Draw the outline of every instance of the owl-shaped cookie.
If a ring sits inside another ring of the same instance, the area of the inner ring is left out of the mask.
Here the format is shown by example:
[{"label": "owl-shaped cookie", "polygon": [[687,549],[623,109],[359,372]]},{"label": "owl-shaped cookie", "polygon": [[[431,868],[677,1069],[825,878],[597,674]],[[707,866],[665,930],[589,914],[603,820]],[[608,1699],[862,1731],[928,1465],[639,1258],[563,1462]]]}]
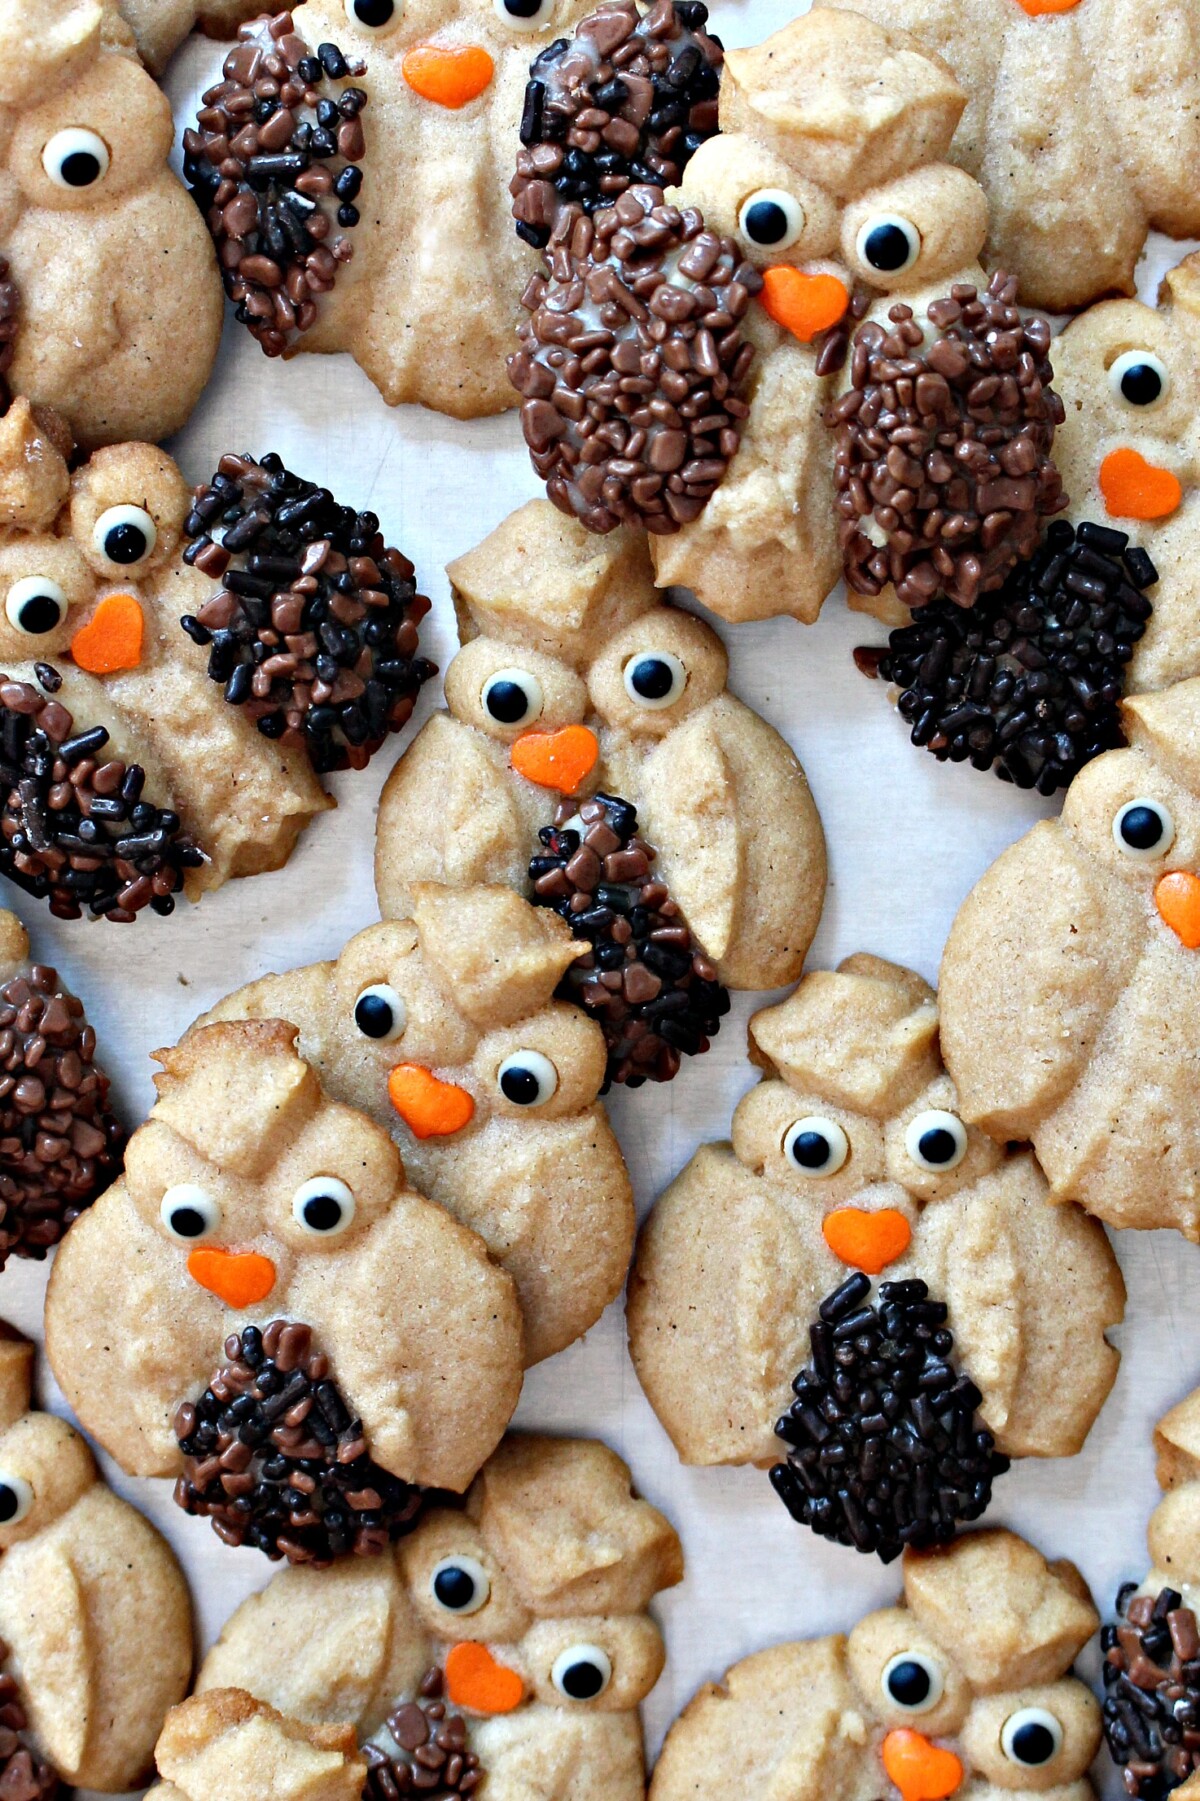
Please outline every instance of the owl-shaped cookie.
[{"label": "owl-shaped cookie", "polygon": [[[940,1064],[936,995],[917,975],[874,957],[857,954],[832,971],[809,973],[791,997],[750,1020],[751,1055],[766,1073],[735,1108],[731,1142],[705,1145],[657,1202],[642,1231],[627,1304],[631,1352],[646,1394],[686,1463],[776,1463],[771,1479],[791,1513],[821,1534],[884,1556],[949,1535],[958,1519],[977,1517],[1007,1456],[1068,1456],[1079,1449],[1114,1380],[1118,1360],[1104,1333],[1122,1318],[1124,1284],[1102,1229],[1075,1207],[1051,1207],[1045,1181],[1028,1149],[1003,1149],[963,1123],[953,1084]],[[903,1457],[913,1441],[923,1444],[922,1475]]]},{"label": "owl-shaped cookie", "polygon": [[1052,1794],[1059,1801],[1091,1801],[1088,1768],[1100,1744],[1099,1706],[1087,1686],[1070,1672],[1072,1663],[1099,1623],[1084,1579],[1070,1562],[1048,1562],[1033,1546],[1009,1531],[975,1531],[943,1550],[904,1554],[902,1596],[897,1605],[868,1614],[848,1634],[782,1644],[750,1656],[701,1689],[669,1731],[650,1786],[650,1801],[718,1801],[732,1793],[832,1801],[940,1801],[951,1796],[994,1797],[1016,1792]]},{"label": "owl-shaped cookie", "polygon": [[133,51],[132,36],[109,0],[10,0],[0,27],[0,86],[4,147],[0,162],[0,242],[16,285],[19,323],[10,375],[14,390],[62,413],[85,448],[131,439],[159,440],[183,426],[199,397],[214,362],[222,319],[220,276],[201,221],[166,159],[174,138],[170,106]]},{"label": "owl-shaped cookie", "polygon": [[[376,853],[376,885],[385,917],[405,913],[416,882],[502,882],[561,908],[580,934],[618,935],[618,944],[600,951],[585,1002],[608,1020],[607,993],[625,1008],[609,1039],[621,1046],[629,1008],[665,1004],[690,1021],[689,1001],[660,1001],[672,984],[688,978],[695,944],[706,992],[719,980],[736,987],[767,988],[795,977],[816,927],[824,894],[825,856],[819,820],[800,764],[777,733],[726,689],[727,658],[716,634],[697,618],[665,604],[656,590],[643,537],[623,529],[598,539],[539,500],[525,505],[449,568],[463,646],[445,675],[447,711],[433,716],[389,776],[381,798]],[[641,950],[636,983],[621,974],[653,911],[662,936]],[[700,1048],[690,1025],[676,1034],[685,1050]]]},{"label": "owl-shaped cookie", "polygon": [[[187,172],[217,238],[229,295],[268,353],[349,351],[390,405],[416,401],[462,419],[499,412],[516,403],[503,367],[533,259],[513,233],[507,189],[530,60],[588,11],[588,0],[474,0],[452,8],[437,0],[311,0],[297,11],[245,24],[193,132],[186,135]],[[285,86],[290,69],[298,72],[295,93],[246,137],[237,108],[275,55]]]},{"label": "owl-shaped cookie", "polygon": [[129,1142],[124,1175],[71,1230],[59,1248],[46,1306],[47,1351],[58,1381],[77,1415],[130,1474],[180,1477],[175,1497],[190,1512],[209,1516],[225,1542],[256,1545],[269,1555],[322,1563],[344,1551],[377,1551],[413,1520],[419,1484],[462,1491],[496,1443],[518,1398],[522,1360],[520,1315],[510,1278],[491,1263],[481,1240],[409,1187],[392,1139],[363,1115],[329,1099],[295,1048],[296,1028],[277,1020],[213,1024],[159,1055],[158,1097],[149,1119]]},{"label": "owl-shaped cookie", "polygon": [[[517,1434],[507,1437],[472,1485],[462,1509],[432,1508],[410,1536],[385,1557],[343,1565],[326,1576],[289,1569],[237,1609],[204,1662],[197,1682],[199,1701],[240,1689],[308,1727],[353,1726],[367,1760],[369,1801],[409,1792],[410,1770],[436,1770],[439,1794],[480,1793],[504,1801],[642,1801],[645,1779],[638,1707],[664,1667],[664,1645],[648,1609],[655,1593],[680,1581],[684,1570],[678,1537],[664,1516],[633,1493],[629,1470],[615,1453],[596,1441]],[[209,1768],[223,1776],[207,1793],[235,1794],[215,1756]]]},{"label": "owl-shaped cookie", "polygon": [[217,1004],[204,1020],[284,1016],[299,1028],[299,1047],[330,1095],[366,1112],[393,1135],[413,1184],[479,1234],[514,1281],[523,1317],[526,1361],[534,1363],[581,1336],[622,1289],[635,1233],[632,1192],[619,1147],[596,1097],[605,1074],[605,1047],[600,1029],[577,1008],[552,999],[559,981],[586,949],[559,919],[500,887],[447,888],[417,883],[411,916],[374,925],[351,939],[337,959],[263,978]]},{"label": "owl-shaped cookie", "polygon": [[168,1545],[144,1518],[103,1484],[85,1441],[63,1419],[29,1408],[33,1346],[0,1324],[0,1702],[5,1718],[0,1751],[0,1786],[13,1796],[57,1795],[56,1780],[90,1790],[123,1792],[145,1781],[164,1714],[185,1694],[192,1666],[191,1610],[185,1580]]},{"label": "owl-shaped cookie", "polygon": [[[985,187],[991,212],[987,260],[1017,274],[1027,302],[1057,311],[1078,308],[1108,293],[1134,293],[1134,269],[1151,228],[1182,239],[1200,235],[1200,21],[1188,0],[1174,0],[1149,10],[1132,0],[910,0],[903,8],[904,25],[924,44],[948,60],[969,98],[949,155]],[[897,15],[893,0],[853,0],[853,10],[888,26]],[[852,0],[817,0],[820,5],[849,6]]]}]

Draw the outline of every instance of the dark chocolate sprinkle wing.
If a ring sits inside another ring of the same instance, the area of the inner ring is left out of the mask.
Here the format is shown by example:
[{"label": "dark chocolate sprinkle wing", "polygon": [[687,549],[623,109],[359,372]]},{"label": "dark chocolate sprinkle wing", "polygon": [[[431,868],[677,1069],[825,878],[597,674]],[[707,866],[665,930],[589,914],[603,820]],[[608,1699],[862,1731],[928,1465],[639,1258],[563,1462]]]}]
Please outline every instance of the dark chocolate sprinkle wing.
[{"label": "dark chocolate sprinkle wing", "polygon": [[1200,1768],[1200,1635],[1195,1614],[1178,1591],[1165,1587],[1157,1596],[1137,1594],[1134,1583],[1122,1588],[1117,1600],[1117,1621],[1102,1627],[1103,1726],[1110,1754],[1123,1771],[1125,1792],[1136,1801],[1159,1801]]}]

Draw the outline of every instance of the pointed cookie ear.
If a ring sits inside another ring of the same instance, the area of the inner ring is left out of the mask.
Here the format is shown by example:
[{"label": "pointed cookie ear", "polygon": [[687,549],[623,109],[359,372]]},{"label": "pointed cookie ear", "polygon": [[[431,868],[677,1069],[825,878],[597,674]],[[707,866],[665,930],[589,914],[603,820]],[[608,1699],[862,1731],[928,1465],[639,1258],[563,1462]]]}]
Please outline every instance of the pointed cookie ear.
[{"label": "pointed cookie ear", "polygon": [[39,103],[74,79],[99,54],[104,11],[101,0],[7,0],[0,16],[0,104],[16,107]]},{"label": "pointed cookie ear", "polygon": [[150,1117],[167,1125],[212,1162],[252,1178],[271,1166],[298,1125],[313,1114],[322,1099],[317,1077],[296,1051],[297,1027],[278,1019],[216,1023],[190,1031],[178,1046],[153,1053],[166,1072],[154,1078],[158,1097]]},{"label": "pointed cookie ear", "polygon": [[62,435],[56,416],[38,416],[25,398],[16,398],[0,420],[0,528],[24,531],[44,531],[51,526],[68,500],[70,485],[66,457],[70,452],[71,437]]},{"label": "pointed cookie ear", "polygon": [[1193,794],[1200,795],[1200,679],[1200,675],[1175,683],[1163,690],[1130,696],[1122,704],[1122,716],[1131,742],[1140,748],[1149,748],[1175,780]]},{"label": "pointed cookie ear", "polygon": [[189,1801],[302,1801],[360,1801],[367,1770],[366,1760],[357,1750],[355,1730],[349,1725],[306,1725],[282,1714],[238,1689],[215,1689],[188,1699],[169,1711],[155,1750],[158,1771]]},{"label": "pointed cookie ear", "polygon": [[413,911],[423,951],[451,990],[456,1007],[483,1031],[510,1024],[542,1009],[551,999],[563,973],[588,947],[572,938],[568,925],[547,909],[535,908],[506,887],[488,885],[455,890],[435,883],[415,883]]},{"label": "pointed cookie ear", "polygon": [[32,1369],[34,1346],[3,1321],[0,1321],[0,1431],[6,1430],[30,1409]]},{"label": "pointed cookie ear", "polygon": [[1189,315],[1200,325],[1200,251],[1194,251],[1163,276],[1159,291],[1159,305],[1171,307]]}]

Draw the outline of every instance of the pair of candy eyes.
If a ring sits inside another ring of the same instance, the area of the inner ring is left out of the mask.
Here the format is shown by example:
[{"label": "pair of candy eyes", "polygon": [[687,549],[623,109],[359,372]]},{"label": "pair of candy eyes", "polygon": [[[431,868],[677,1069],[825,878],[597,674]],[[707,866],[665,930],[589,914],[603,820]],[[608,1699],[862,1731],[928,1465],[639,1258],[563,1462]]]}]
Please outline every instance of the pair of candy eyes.
[{"label": "pair of candy eyes", "polygon": [[[850,1153],[850,1144],[844,1129],[834,1120],[821,1116],[806,1116],[789,1126],[783,1137],[782,1146],[785,1158],[806,1177],[822,1178],[834,1175],[845,1165]],[[949,1173],[961,1163],[968,1149],[967,1129],[956,1115],[940,1109],[929,1109],[913,1117],[905,1131],[905,1148],[912,1161],[921,1169],[936,1174]]]},{"label": "pair of candy eyes", "polygon": [[[739,210],[739,228],[744,239],[754,247],[778,252],[788,249],[800,239],[807,223],[804,209],[796,198],[783,189],[764,188],[752,192],[743,202]],[[883,213],[868,217],[857,234],[855,248],[860,262],[882,274],[897,275],[909,270],[919,257],[922,241],[920,233],[912,222],[897,214]]]},{"label": "pair of candy eyes", "polygon": [[[504,1059],[497,1070],[496,1081],[502,1096],[512,1104],[523,1107],[544,1104],[552,1098],[558,1087],[558,1073],[549,1058],[537,1051],[524,1049],[513,1053]],[[403,998],[389,984],[379,983],[364,989],[357,998],[354,1009],[355,1025],[362,1034],[379,1043],[393,1042],[402,1035],[406,1024],[406,1008]]]},{"label": "pair of candy eyes", "polygon": [[[342,1234],[353,1221],[356,1207],[354,1193],[346,1183],[335,1177],[321,1176],[306,1181],[297,1188],[292,1200],[292,1217],[304,1232],[316,1238],[325,1239]],[[160,1205],[160,1218],[169,1236],[181,1243],[196,1244],[212,1236],[221,1226],[222,1212],[219,1202],[196,1183],[179,1183],[167,1188]]]},{"label": "pair of candy eyes", "polygon": [[[93,543],[99,554],[118,567],[128,567],[141,561],[154,550],[157,540],[157,528],[150,514],[142,507],[123,504],[108,508],[98,518],[93,529]],[[23,635],[42,636],[56,629],[67,615],[69,604],[65,589],[49,576],[33,575],[21,578],[10,586],[5,601],[5,613],[10,624]]]},{"label": "pair of candy eyes", "polygon": [[[429,1587],[434,1602],[443,1610],[458,1617],[464,1617],[478,1612],[490,1598],[490,1580],[486,1571],[476,1559],[463,1555],[443,1558],[431,1572]],[[607,1688],[612,1676],[611,1660],[603,1649],[593,1644],[581,1643],[568,1647],[557,1656],[551,1670],[551,1678],[555,1687],[566,1699],[579,1702],[594,1700]]]},{"label": "pair of candy eyes", "polygon": [[[688,680],[687,670],[679,658],[667,651],[653,651],[636,654],[623,667],[623,680],[626,692],[636,705],[646,710],[659,710],[669,707],[682,695]],[[540,681],[530,672],[512,666],[495,672],[484,684],[480,698],[484,710],[496,723],[507,726],[527,725],[540,717],[544,707],[544,693]]]},{"label": "pair of candy eyes", "polygon": [[[399,23],[403,13],[403,0],[345,0],[345,12],[350,23],[371,33],[382,33]],[[501,21],[520,32],[541,30],[555,10],[555,0],[493,0],[494,9]]]},{"label": "pair of candy eyes", "polygon": [[[907,1714],[918,1715],[931,1711],[941,1699],[944,1691],[943,1675],[937,1663],[920,1651],[901,1651],[888,1660],[881,1675],[881,1688],[887,1704]],[[1023,1768],[1038,1768],[1049,1762],[1061,1748],[1064,1736],[1061,1724],[1047,1709],[1026,1706],[1017,1710],[1005,1720],[1000,1733],[1001,1748],[1007,1760]]]}]

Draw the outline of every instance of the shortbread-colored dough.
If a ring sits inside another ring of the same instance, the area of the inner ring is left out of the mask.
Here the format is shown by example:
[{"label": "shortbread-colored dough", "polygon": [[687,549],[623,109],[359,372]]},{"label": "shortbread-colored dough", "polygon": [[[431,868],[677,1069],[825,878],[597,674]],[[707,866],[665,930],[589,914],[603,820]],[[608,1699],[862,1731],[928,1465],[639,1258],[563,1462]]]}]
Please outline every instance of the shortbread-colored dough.
[{"label": "shortbread-colored dough", "polygon": [[[296,1029],[277,1020],[212,1024],[158,1055],[164,1067],[151,1117],[129,1142],[124,1176],[72,1227],[57,1254],[46,1306],[46,1347],[56,1378],[80,1420],[131,1475],[176,1475],[183,1460],[170,1424],[179,1403],[198,1394],[222,1361],[226,1335],[283,1316],[311,1326],[348,1407],[361,1417],[371,1457],[402,1480],[463,1491],[497,1442],[517,1402],[522,1364],[520,1315],[511,1280],[490,1262],[483,1242],[409,1187],[391,1138],[365,1116],[324,1097],[315,1073],[295,1051]],[[345,1230],[317,1239],[293,1219],[292,1195],[314,1175],[338,1176],[352,1189],[356,1209]],[[217,1220],[201,1239],[176,1242],[160,1218],[160,1204],[167,1187],[194,1182],[217,1204]],[[237,1257],[253,1250],[273,1264],[274,1284],[258,1304],[238,1306],[232,1296]],[[227,1253],[212,1287],[189,1274],[189,1249]]]},{"label": "shortbread-colored dough", "polygon": [[[932,1792],[995,1801],[1012,1792],[1046,1793],[1056,1801],[1087,1801],[1094,1793],[1086,1772],[1100,1742],[1100,1707],[1091,1693],[1070,1671],[1073,1659],[1100,1624],[1086,1586],[1072,1563],[1047,1561],[1033,1546],[1006,1530],[969,1533],[944,1549],[903,1555],[904,1594],[898,1605],[866,1615],[850,1634],[775,1646],[748,1657],[699,1691],[669,1731],[651,1782],[650,1801],[719,1801],[734,1793],[791,1801],[870,1801],[884,1793],[901,1793],[909,1801]],[[1035,1766],[1023,1765],[1001,1747],[1006,1726],[1011,1740],[1032,1709],[1050,1716],[1062,1736],[1055,1754]],[[900,1706],[884,1684],[896,1661],[918,1661],[930,1678],[928,1700],[916,1708]]]},{"label": "shortbread-colored dough", "polygon": [[118,0],[120,12],[133,32],[141,59],[156,76],[161,74],[170,57],[191,30],[197,26],[207,34],[218,37],[231,37],[238,25],[262,12],[261,0]]},{"label": "shortbread-colored dough", "polygon": [[[655,589],[644,539],[624,528],[598,539],[541,500],[523,506],[449,568],[463,646],[445,674],[448,711],[434,715],[392,771],[380,800],[375,881],[384,915],[408,913],[415,883],[502,882],[528,893],[527,864],[564,793],[514,773],[509,754],[518,739],[583,723],[599,745],[596,765],[568,794],[614,793],[637,806],[640,832],[658,853],[657,869],[699,943],[731,987],[766,989],[796,978],[817,925],[824,895],[825,854],[820,822],[800,763],[778,734],[726,689],[727,655],[711,627],[666,603]],[[658,653],[677,657],[687,676],[681,695],[665,707],[643,707],[628,694],[622,673],[635,657]],[[480,695],[490,676],[516,668],[540,684],[541,711],[508,727],[487,714]]]},{"label": "shortbread-colored dough", "polygon": [[158,1770],[166,1780],[152,1788],[157,1801],[230,1801],[360,1801],[367,1769],[351,1725],[304,1726],[238,1689],[214,1689],[186,1700],[169,1713],[155,1751]]},{"label": "shortbread-colored dough", "polygon": [[[202,1020],[284,1016],[300,1029],[299,1048],[332,1096],[360,1108],[394,1136],[413,1184],[479,1234],[515,1282],[524,1321],[526,1359],[533,1364],[581,1336],[622,1289],[635,1234],[632,1192],[618,1144],[596,1098],[605,1073],[602,1032],[580,1009],[551,998],[562,974],[584,948],[555,914],[533,908],[505,887],[449,889],[417,884],[412,918],[383,922],[353,937],[337,959],[261,979],[218,1003]],[[432,1122],[414,1110],[409,1121],[389,1097],[388,1076],[397,1065],[421,1068],[473,1103],[472,1118],[458,1129],[419,1136]],[[543,1103],[516,1106],[498,1087],[499,1065],[521,1049],[549,1057],[557,1077],[556,1092]],[[383,1040],[370,1037],[355,1023],[356,1002],[365,991],[386,985],[398,1030]]]},{"label": "shortbread-colored dough", "polygon": [[[840,1209],[900,1213],[910,1228],[911,1241],[882,1271],[881,1280],[925,1279],[932,1296],[948,1303],[955,1358],[982,1391],[981,1415],[1001,1450],[1012,1456],[1061,1456],[1078,1452],[1115,1379],[1118,1358],[1104,1334],[1122,1318],[1125,1287],[1104,1231],[1073,1206],[1051,1207],[1044,1178],[1027,1149],[1006,1153],[975,1129],[957,1166],[944,1173],[919,1166],[904,1142],[911,1123],[931,1110],[958,1113],[954,1087],[940,1065],[936,995],[918,976],[873,957],[857,954],[833,972],[811,972],[787,1001],[752,1016],[751,1056],[767,1073],[735,1109],[731,1142],[704,1145],[656,1204],[642,1230],[628,1301],[630,1347],[641,1383],[685,1463],[766,1463],[782,1456],[773,1425],[792,1399],[791,1381],[810,1359],[809,1330],[822,1300],[852,1272],[822,1234],[825,1222]],[[830,1176],[810,1176],[787,1156],[782,1142],[794,1121],[815,1118],[835,1122],[850,1143],[845,1165]]]}]

